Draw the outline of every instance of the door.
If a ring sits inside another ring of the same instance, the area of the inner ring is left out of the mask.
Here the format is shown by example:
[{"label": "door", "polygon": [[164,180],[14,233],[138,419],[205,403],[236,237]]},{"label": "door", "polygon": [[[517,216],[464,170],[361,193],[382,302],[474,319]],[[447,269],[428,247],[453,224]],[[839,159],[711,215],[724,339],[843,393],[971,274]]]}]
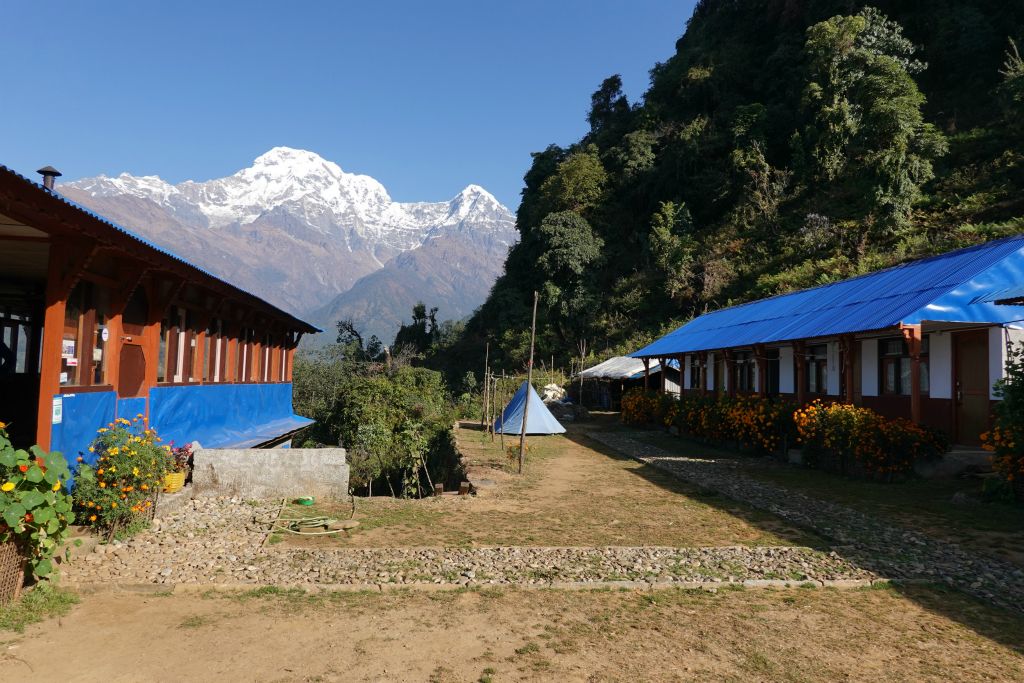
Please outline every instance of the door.
[{"label": "door", "polygon": [[138,287],[133,293],[124,309],[122,316],[123,335],[120,340],[119,364],[117,394],[119,398],[141,397],[145,395],[144,391],[146,360],[143,348],[143,336],[148,315],[148,303],[144,288]]},{"label": "door", "polygon": [[980,445],[980,435],[989,429],[990,399],[990,383],[988,361],[988,334],[986,330],[958,333],[954,339],[955,372],[954,377],[956,442],[965,445]]}]

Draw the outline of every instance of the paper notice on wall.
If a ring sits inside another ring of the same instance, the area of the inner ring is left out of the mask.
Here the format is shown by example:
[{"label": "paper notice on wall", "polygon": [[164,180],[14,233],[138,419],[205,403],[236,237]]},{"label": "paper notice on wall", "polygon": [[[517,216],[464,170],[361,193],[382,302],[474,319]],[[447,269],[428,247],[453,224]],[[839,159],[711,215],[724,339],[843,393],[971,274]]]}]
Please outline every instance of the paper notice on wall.
[{"label": "paper notice on wall", "polygon": [[63,402],[63,396],[58,396],[53,398],[52,405],[52,409],[51,424],[62,424]]},{"label": "paper notice on wall", "polygon": [[59,376],[59,382],[62,384],[66,384],[68,381],[68,373],[66,372],[61,372]]},{"label": "paper notice on wall", "polygon": [[76,367],[78,364],[78,359],[75,357],[65,358],[66,364],[69,367]]},{"label": "paper notice on wall", "polygon": [[102,361],[103,354],[103,350],[100,348],[94,348],[93,353],[93,361],[98,363]]},{"label": "paper notice on wall", "polygon": [[76,341],[73,339],[62,339],[62,347],[61,354],[63,358],[70,358],[75,356],[76,345]]}]

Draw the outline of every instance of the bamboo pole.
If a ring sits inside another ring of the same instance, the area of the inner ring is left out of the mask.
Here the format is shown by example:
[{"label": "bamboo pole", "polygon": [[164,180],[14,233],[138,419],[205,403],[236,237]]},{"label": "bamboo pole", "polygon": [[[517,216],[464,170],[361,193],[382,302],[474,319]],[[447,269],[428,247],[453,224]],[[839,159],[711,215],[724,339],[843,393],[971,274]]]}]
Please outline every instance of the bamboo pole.
[{"label": "bamboo pole", "polygon": [[484,394],[483,399],[484,403],[481,416],[481,426],[483,426],[488,414],[488,404],[490,396],[489,391],[488,373],[489,371],[489,342],[487,342],[485,349],[485,365],[483,377],[484,379]]},{"label": "bamboo pole", "polygon": [[528,415],[530,392],[532,388],[532,380],[537,309],[539,295],[535,290],[534,295],[531,334],[530,357],[529,356],[526,400],[524,405],[520,436],[518,472],[522,475],[524,463],[526,440],[526,433],[528,421]]}]

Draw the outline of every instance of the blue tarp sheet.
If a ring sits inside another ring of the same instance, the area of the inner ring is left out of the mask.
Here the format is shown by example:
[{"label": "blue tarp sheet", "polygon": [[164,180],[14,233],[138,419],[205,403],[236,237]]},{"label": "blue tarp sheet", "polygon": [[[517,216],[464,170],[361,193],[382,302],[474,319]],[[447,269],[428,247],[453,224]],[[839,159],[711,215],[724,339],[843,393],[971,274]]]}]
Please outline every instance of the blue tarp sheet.
[{"label": "blue tarp sheet", "polygon": [[507,434],[521,434],[524,410],[528,396],[529,406],[526,428],[526,434],[556,434],[566,432],[565,428],[554,418],[532,386],[525,380],[503,411],[501,416],[494,423],[495,432]]},{"label": "blue tarp sheet", "polygon": [[111,391],[55,395],[53,399],[61,402],[61,422],[51,426],[51,450],[62,452],[73,472],[77,465],[77,457],[81,455],[86,463],[93,464],[97,456],[87,451],[96,435],[96,431],[114,420],[117,400],[116,393]]},{"label": "blue tarp sheet", "polygon": [[312,423],[309,419],[294,415],[292,405],[292,386],[288,383],[278,384],[234,384],[157,387],[150,391],[150,423],[157,431],[165,443],[175,442],[179,445],[196,441],[208,448],[249,447],[269,441]]}]

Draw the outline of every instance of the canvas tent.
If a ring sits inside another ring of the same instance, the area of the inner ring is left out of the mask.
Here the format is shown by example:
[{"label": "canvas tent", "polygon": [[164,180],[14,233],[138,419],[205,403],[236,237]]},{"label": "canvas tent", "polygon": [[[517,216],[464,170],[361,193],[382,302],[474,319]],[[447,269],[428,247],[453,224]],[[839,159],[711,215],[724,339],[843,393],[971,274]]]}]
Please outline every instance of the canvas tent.
[{"label": "canvas tent", "polygon": [[[582,396],[578,384],[572,385],[576,400],[587,407],[606,409],[617,409],[622,395],[626,390],[644,386],[644,364],[642,359],[620,356],[611,358],[576,375],[577,382],[582,379],[583,383]],[[679,365],[677,359],[669,359],[664,379],[664,390],[669,393],[678,394],[680,390],[680,380]],[[648,386],[652,389],[662,388],[662,365],[657,362],[651,362],[648,372]]]},{"label": "canvas tent", "polygon": [[527,417],[526,434],[531,435],[542,435],[564,433],[565,429],[553,416],[528,381],[524,381],[494,424],[495,433],[511,434],[520,435],[523,423],[524,409],[529,399],[529,408]]}]

